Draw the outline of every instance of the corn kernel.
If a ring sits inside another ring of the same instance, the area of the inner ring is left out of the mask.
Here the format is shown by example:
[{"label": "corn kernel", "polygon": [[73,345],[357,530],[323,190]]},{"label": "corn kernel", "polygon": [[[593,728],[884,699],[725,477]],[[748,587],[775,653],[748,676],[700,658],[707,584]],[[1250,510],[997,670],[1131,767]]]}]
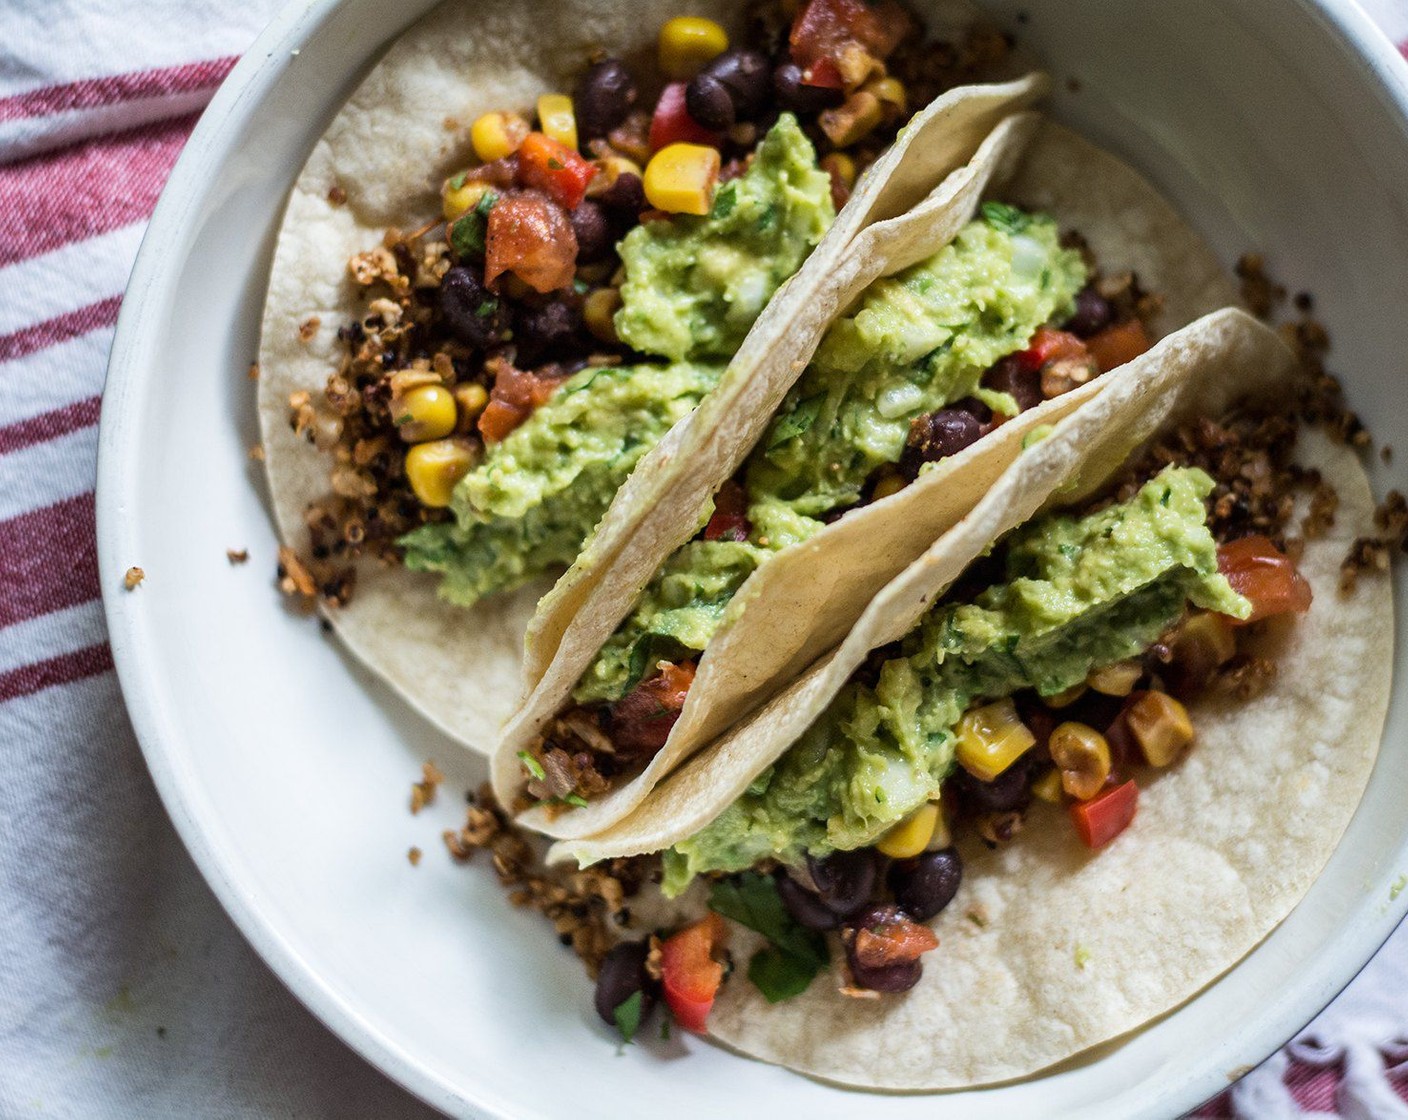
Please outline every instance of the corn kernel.
[{"label": "corn kernel", "polygon": [[956,759],[973,775],[983,781],[993,781],[1035,743],[1035,737],[1019,718],[1012,700],[1008,698],[968,711],[960,720],[957,729]]},{"label": "corn kernel", "polygon": [[614,321],[615,312],[621,308],[623,301],[619,289],[612,287],[594,289],[584,300],[582,312],[584,323],[591,334],[598,340],[607,344],[616,344],[619,340]]},{"label": "corn kernel", "polygon": [[443,508],[449,505],[456,485],[473,467],[475,456],[474,445],[463,439],[450,438],[416,444],[408,449],[404,463],[406,477],[418,500],[429,508]]},{"label": "corn kernel", "polygon": [[646,167],[643,182],[646,197],[651,206],[666,212],[706,215],[711,207],[713,191],[720,167],[720,153],[713,147],[684,143],[674,143],[663,148],[653,156]]},{"label": "corn kernel", "polygon": [[1162,692],[1150,691],[1133,702],[1125,713],[1125,721],[1149,764],[1158,767],[1168,766],[1193,742],[1194,732],[1187,710],[1181,702]]},{"label": "corn kernel", "polygon": [[1084,695],[1088,688],[1086,682],[1080,682],[1062,691],[1042,698],[1043,703],[1050,709],[1060,709],[1068,706]]},{"label": "corn kernel", "polygon": [[681,16],[669,20],[662,26],[659,36],[658,54],[660,69],[672,79],[681,80],[693,77],[710,61],[728,49],[729,42],[726,31],[716,22],[700,17]]},{"label": "corn kernel", "polygon": [[880,101],[874,94],[862,89],[854,93],[841,106],[825,110],[818,116],[818,125],[836,148],[848,147],[862,139],[880,125],[885,115]]},{"label": "corn kernel", "polygon": [[915,857],[924,851],[934,833],[939,814],[939,806],[931,802],[921,806],[902,821],[889,830],[875,845],[882,854],[894,859],[903,859]]},{"label": "corn kernel", "polygon": [[411,390],[392,402],[391,409],[400,437],[409,444],[439,439],[450,434],[455,428],[457,417],[456,401],[450,391],[441,385],[424,385]]},{"label": "corn kernel", "polygon": [[902,82],[895,78],[886,76],[872,79],[866,82],[863,89],[872,94],[880,103],[883,113],[887,119],[893,119],[904,114],[907,107],[907,92]]},{"label": "corn kernel", "polygon": [[578,148],[578,135],[572,98],[564,94],[551,93],[539,96],[537,103],[537,112],[540,130],[550,138],[574,151]]},{"label": "corn kernel", "polygon": [[854,186],[857,176],[857,170],[855,162],[849,155],[841,152],[833,152],[824,157],[820,162],[821,169],[825,171],[835,180],[848,190]]},{"label": "corn kernel", "polygon": [[1050,803],[1059,803],[1062,796],[1062,783],[1061,772],[1055,768],[1047,771],[1032,783],[1031,789],[1034,796],[1043,801]]},{"label": "corn kernel", "polygon": [[528,124],[519,114],[501,111],[495,111],[484,114],[476,119],[471,127],[471,142],[477,157],[486,163],[506,157],[516,151],[530,131]]},{"label": "corn kernel", "polygon": [[623,156],[610,155],[592,161],[596,171],[586,190],[586,197],[595,198],[607,193],[611,190],[622,175],[630,174],[640,178],[643,174],[640,165]]},{"label": "corn kernel", "polygon": [[1128,695],[1143,674],[1143,668],[1140,661],[1132,659],[1107,665],[1092,671],[1087,678],[1087,682],[1091,689],[1102,694],[1119,697]]},{"label": "corn kernel", "polygon": [[459,187],[454,187],[455,178],[446,181],[442,190],[442,208],[443,216],[447,222],[455,220],[472,210],[489,190],[489,185],[485,182],[461,180]]},{"label": "corn kernel", "polygon": [[1048,745],[1052,760],[1059,769],[1061,786],[1068,795],[1079,800],[1089,800],[1100,792],[1109,776],[1112,763],[1108,742],[1102,734],[1084,723],[1067,722],[1059,725],[1052,731]]},{"label": "corn kernel", "polygon": [[906,486],[905,477],[897,472],[890,472],[883,475],[876,483],[872,491],[871,501],[878,501],[896,494]]},{"label": "corn kernel", "polygon": [[463,435],[471,432],[479,415],[487,405],[489,396],[484,386],[473,382],[467,382],[454,386],[453,393],[458,410],[457,432]]}]

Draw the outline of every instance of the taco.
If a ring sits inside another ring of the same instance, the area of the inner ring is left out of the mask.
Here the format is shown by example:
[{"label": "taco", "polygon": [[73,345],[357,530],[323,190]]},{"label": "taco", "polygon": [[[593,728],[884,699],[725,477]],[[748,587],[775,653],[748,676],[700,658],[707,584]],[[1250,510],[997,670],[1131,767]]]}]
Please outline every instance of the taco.
[{"label": "taco", "polygon": [[[1256,945],[1295,905],[1331,854],[1366,786],[1390,692],[1393,612],[1387,580],[1341,591],[1341,560],[1373,522],[1373,498],[1354,450],[1299,422],[1319,411],[1281,338],[1238,311],[1222,311],[1170,336],[1023,452],[966,517],[874,598],[845,642],[765,707],[673,772],[629,818],[591,838],[559,842],[554,855],[586,863],[663,852],[666,895],[704,879],[712,913],[662,941],[654,972],[677,1020],[746,1053],[849,1086],[910,1090],[977,1085],[1028,1075],[1144,1024],[1192,996]],[[615,997],[630,993],[619,962],[643,962],[637,943],[625,943],[601,966]],[[738,967],[724,988],[714,955],[726,936]],[[643,963],[631,975],[638,991],[657,984]]]},{"label": "taco", "polygon": [[[521,810],[521,823],[555,837],[590,836],[631,813],[660,779],[842,639],[874,593],[960,519],[1018,453],[1031,430],[1056,422],[1093,397],[1115,369],[1146,350],[1153,338],[1237,299],[1214,256],[1150,185],[1122,163],[1062,127],[1028,112],[1011,116],[994,129],[970,164],[946,183],[947,229],[906,224],[918,211],[868,227],[830,266],[837,285],[869,264],[882,278],[850,290],[814,353],[789,335],[794,368],[779,370],[767,397],[740,408],[722,388],[680,429],[696,443],[656,449],[618,498],[617,507],[635,508],[637,483],[678,465],[676,479],[659,485],[622,550],[567,624],[557,649],[497,747],[492,772],[498,799]],[[543,602],[530,632],[529,683],[538,628],[555,613],[571,572]],[[583,560],[609,535],[610,514]]]},{"label": "taco", "polygon": [[[295,183],[274,255],[260,346],[258,388],[264,459],[281,537],[281,583],[307,605],[318,605],[349,648],[434,722],[473,748],[486,751],[518,692],[525,624],[551,577],[571,563],[635,463],[719,384],[745,383],[790,360],[783,340],[828,317],[815,292],[843,248],[868,225],[911,209],[968,160],[993,127],[1040,92],[1040,78],[946,91],[1010,69],[1000,35],[960,32],[952,44],[925,40],[899,7],[820,3],[796,47],[780,8],[745,21],[739,4],[694,5],[686,17],[671,3],[527,2],[484,11],[460,3],[441,6],[394,43],[333,122]],[[563,603],[593,588],[611,555],[599,548],[558,597]],[[842,50],[854,84],[849,94],[821,63]],[[611,522],[625,532],[646,510],[637,504]]]}]

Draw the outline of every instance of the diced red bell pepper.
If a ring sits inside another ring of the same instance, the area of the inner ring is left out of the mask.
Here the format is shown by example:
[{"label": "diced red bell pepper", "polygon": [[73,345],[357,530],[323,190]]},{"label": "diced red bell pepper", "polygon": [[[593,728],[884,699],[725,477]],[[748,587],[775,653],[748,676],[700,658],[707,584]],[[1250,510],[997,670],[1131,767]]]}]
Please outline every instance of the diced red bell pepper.
[{"label": "diced red bell pepper", "polygon": [[854,950],[857,961],[867,968],[877,969],[916,961],[922,954],[938,947],[939,939],[930,927],[906,918],[897,918],[858,929],[855,936]]},{"label": "diced red bell pepper", "polygon": [[1136,358],[1151,348],[1152,343],[1141,321],[1136,318],[1113,325],[1085,340],[1085,345],[1102,372],[1107,372]]},{"label": "diced red bell pepper", "polygon": [[727,937],[727,926],[718,914],[710,912],[705,918],[666,939],[661,946],[661,978],[664,997],[676,1021],[687,1030],[703,1032],[724,974],[723,964],[713,958],[714,951],[722,946]]},{"label": "diced red bell pepper", "polygon": [[1029,342],[1028,347],[1014,355],[1022,368],[1030,372],[1038,371],[1052,362],[1067,359],[1085,359],[1091,357],[1086,343],[1074,334],[1044,326],[1037,330]]},{"label": "diced red bell pepper", "polygon": [[1218,550],[1218,567],[1233,589],[1252,603],[1252,613],[1244,620],[1231,620],[1234,625],[1243,625],[1280,614],[1305,612],[1312,604],[1313,592],[1309,584],[1297,570],[1294,561],[1263,536],[1250,536],[1221,545]]},{"label": "diced red bell pepper", "polygon": [[542,377],[530,371],[521,370],[502,359],[491,359],[489,366],[495,377],[489,400],[478,420],[478,429],[486,443],[494,443],[502,440],[553,394],[562,380]]},{"label": "diced red bell pepper", "polygon": [[859,83],[872,71],[874,62],[885,59],[912,28],[910,18],[895,0],[870,3],[865,0],[810,0],[798,12],[788,37],[792,61],[803,70],[803,83],[832,88],[847,88]]},{"label": "diced red bell pepper", "polygon": [[1071,818],[1083,842],[1091,849],[1098,849],[1119,835],[1133,820],[1137,811],[1138,789],[1136,781],[1130,780],[1120,785],[1108,788],[1089,801],[1078,802],[1070,806]]},{"label": "diced red bell pepper", "polygon": [[691,661],[676,663],[665,662],[657,674],[643,680],[610,707],[610,722],[613,746],[620,755],[637,757],[652,755],[663,747],[683,707],[695,676],[695,664]]},{"label": "diced red bell pepper", "polygon": [[518,181],[522,186],[541,191],[561,206],[569,210],[576,208],[584,198],[586,190],[596,171],[595,167],[575,151],[540,132],[531,132],[518,149]]},{"label": "diced red bell pepper", "polygon": [[540,192],[523,190],[506,193],[488,211],[485,258],[485,283],[491,283],[504,272],[510,271],[535,290],[544,293],[570,286],[575,276],[578,245],[572,225],[564,209]]},{"label": "diced red bell pepper", "polygon": [[733,480],[725,482],[715,496],[713,514],[703,530],[703,536],[706,541],[724,541],[741,542],[747,539],[751,527],[746,516],[747,501],[746,494],[742,486]]},{"label": "diced red bell pepper", "polygon": [[650,123],[649,142],[652,153],[674,143],[687,143],[718,147],[721,142],[721,136],[700,124],[689,114],[686,104],[686,82],[674,82],[665,86],[658,101]]}]

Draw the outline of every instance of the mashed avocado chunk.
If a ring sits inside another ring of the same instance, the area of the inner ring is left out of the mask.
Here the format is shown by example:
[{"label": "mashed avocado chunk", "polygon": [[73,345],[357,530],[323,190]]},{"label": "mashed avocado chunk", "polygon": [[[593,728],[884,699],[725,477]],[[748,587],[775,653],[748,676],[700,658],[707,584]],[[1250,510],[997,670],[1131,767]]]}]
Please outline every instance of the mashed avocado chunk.
[{"label": "mashed avocado chunk", "polygon": [[790,863],[812,855],[869,845],[920,804],[934,797],[954,764],[955,726],[970,705],[1030,688],[1046,696],[1077,684],[1094,668],[1141,653],[1191,604],[1245,618],[1250,606],[1218,572],[1216,543],[1206,527],[1204,501],[1214,485],[1200,469],[1169,467],[1127,500],[1082,517],[1047,516],[1013,533],[1004,544],[1006,582],[991,587],[968,603],[940,603],[902,642],[897,656],[883,663],[873,684],[853,680],[788,752],[710,825],[666,853],[666,891],[676,893],[699,871],[740,871],[769,856]]},{"label": "mashed avocado chunk", "polygon": [[465,607],[489,594],[515,587],[558,566],[570,564],[637,461],[717,384],[721,369],[717,366],[680,363],[586,369],[571,377],[521,425],[487,451],[484,460],[457,485],[451,507],[455,520],[423,526],[401,538],[407,568],[441,573],[440,596]]},{"label": "mashed avocado chunk", "polygon": [[[748,461],[745,473],[751,539],[728,553],[726,574],[714,568],[723,554],[699,540],[683,545],[660,570],[633,612],[603,648],[573,694],[579,703],[619,699],[640,677],[631,669],[651,663],[637,648],[649,644],[657,656],[686,656],[703,650],[724,618],[728,600],[746,578],[745,558],[756,568],[773,552],[805,540],[824,528],[823,515],[859,501],[867,478],[881,465],[899,461],[913,419],[977,392],[979,378],[997,360],[1024,347],[1040,325],[1067,317],[1088,274],[1078,253],[1060,248],[1056,224],[1049,218],[991,204],[936,255],[869,287],[853,310],[831,326],[813,362],[792,389]],[[692,582],[699,590],[691,626],[685,631],[672,621],[688,604],[680,597]],[[655,618],[664,609],[672,620]]]},{"label": "mashed avocado chunk", "polygon": [[858,307],[831,326],[810,367],[793,387],[748,467],[749,493],[786,501],[799,513],[816,516],[859,500],[864,482],[877,467],[899,460],[913,419],[967,396],[980,395],[979,379],[998,359],[1025,347],[1038,326],[1068,318],[1088,274],[1078,253],[1060,248],[1057,225],[1050,218],[1003,207],[967,224],[941,252],[868,288]]},{"label": "mashed avocado chunk", "polygon": [[829,176],[817,168],[814,149],[792,115],[784,113],[765,137],[744,174],[720,186],[707,217],[680,216],[642,224],[629,232],[619,248],[627,277],[621,287],[623,305],[614,318],[619,338],[637,351],[676,360],[730,359],[775,291],[798,270],[834,219]]}]

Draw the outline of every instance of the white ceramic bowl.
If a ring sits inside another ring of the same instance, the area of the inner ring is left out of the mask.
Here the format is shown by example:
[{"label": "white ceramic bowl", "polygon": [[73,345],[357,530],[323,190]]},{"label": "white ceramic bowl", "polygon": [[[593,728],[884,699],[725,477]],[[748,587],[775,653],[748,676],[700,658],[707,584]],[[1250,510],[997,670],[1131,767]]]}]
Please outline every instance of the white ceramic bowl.
[{"label": "white ceramic bowl", "polygon": [[[713,1117],[782,1111],[811,1117],[1082,1116],[1167,1116],[1192,1107],[1279,1046],[1357,972],[1408,909],[1408,892],[1391,903],[1389,883],[1408,868],[1408,707],[1399,688],[1370,790],[1329,867],[1302,904],[1261,947],[1198,998],[1137,1035],[1029,1083],[930,1097],[858,1097],[689,1039],[618,1053],[591,1013],[588,982],[539,917],[511,910],[487,868],[453,868],[440,849],[437,832],[462,818],[460,795],[482,771],[351,662],[308,621],[288,616],[271,584],[275,547],[258,472],[245,456],[257,437],[247,367],[254,354],[266,270],[283,197],[321,129],[385,44],[429,7],[431,1],[318,0],[291,5],[241,61],[198,126],[153,217],[125,302],[110,367],[101,434],[99,545],[113,650],[132,717],[165,804],[203,872],[250,940],[300,998],[366,1057],[434,1105],[464,1115]],[[997,0],[991,7],[1014,23],[1029,8],[1020,32],[1062,79],[1054,110],[1142,167],[1231,261],[1245,248],[1260,248],[1291,287],[1312,289],[1337,342],[1332,360],[1378,437],[1408,452],[1408,70],[1355,6],[1330,0],[1179,0],[1134,4],[1105,0]],[[439,806],[413,819],[405,809],[409,783],[430,756],[450,775]],[[117,591],[130,564],[148,572],[138,593]],[[225,548],[249,547],[252,563],[232,569]],[[428,852],[417,870],[405,858],[412,843]]]}]

